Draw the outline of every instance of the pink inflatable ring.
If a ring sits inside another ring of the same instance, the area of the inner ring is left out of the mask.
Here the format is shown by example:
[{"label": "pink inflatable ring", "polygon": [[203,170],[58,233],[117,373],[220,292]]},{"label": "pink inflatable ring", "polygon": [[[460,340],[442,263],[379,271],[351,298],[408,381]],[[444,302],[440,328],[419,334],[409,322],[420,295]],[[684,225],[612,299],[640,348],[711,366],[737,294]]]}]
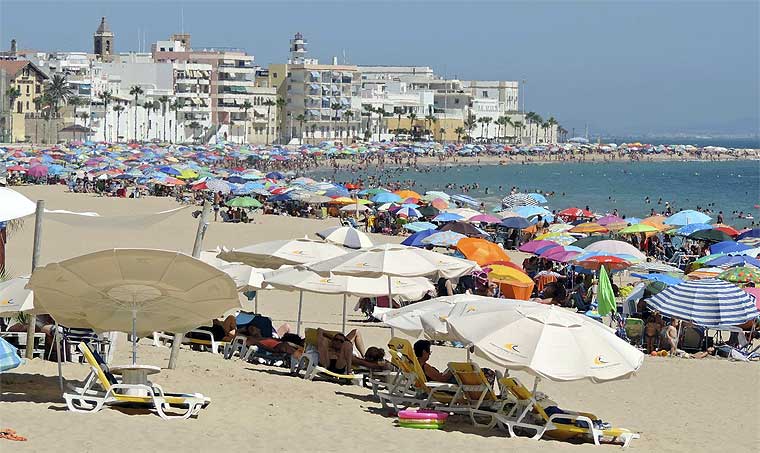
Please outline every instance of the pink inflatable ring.
[{"label": "pink inflatable ring", "polygon": [[439,411],[429,410],[410,410],[409,409],[405,410],[399,411],[398,415],[400,419],[405,420],[433,420],[444,421],[448,418],[448,413]]}]

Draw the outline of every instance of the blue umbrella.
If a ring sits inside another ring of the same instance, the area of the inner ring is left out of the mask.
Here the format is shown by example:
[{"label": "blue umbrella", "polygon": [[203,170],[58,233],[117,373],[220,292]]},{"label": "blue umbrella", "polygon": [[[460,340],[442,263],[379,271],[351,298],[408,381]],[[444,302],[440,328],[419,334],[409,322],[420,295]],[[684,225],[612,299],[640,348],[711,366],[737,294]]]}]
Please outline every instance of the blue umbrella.
[{"label": "blue umbrella", "polygon": [[455,194],[450,197],[451,200],[456,201],[462,204],[470,205],[471,206],[476,207],[480,206],[480,202],[477,200],[469,196],[461,194]]},{"label": "blue umbrella", "polygon": [[683,283],[683,280],[666,274],[660,274],[656,273],[650,274],[642,274],[632,273],[631,276],[652,281],[656,281],[664,283],[669,286],[676,285]]},{"label": "blue umbrella", "polygon": [[692,224],[684,225],[676,230],[675,234],[680,235],[687,236],[697,231],[713,229],[711,225],[704,223],[694,223]]},{"label": "blue umbrella", "polygon": [[158,172],[159,171],[166,174],[173,175],[181,175],[180,171],[172,167],[167,166],[163,166],[158,168]]},{"label": "blue umbrella", "polygon": [[689,281],[669,287],[648,300],[649,306],[667,316],[691,322],[697,325],[710,328],[720,328],[739,325],[760,316],[753,297],[735,285],[727,282],[715,279],[705,279],[701,280]]},{"label": "blue umbrella", "polygon": [[681,226],[696,223],[706,223],[710,221],[711,217],[703,213],[697,211],[691,210],[683,210],[667,218],[664,222],[664,224]]},{"label": "blue umbrella", "polygon": [[[434,234],[439,233],[433,229],[425,229],[417,232],[408,237],[400,243],[403,245],[417,247],[424,247],[427,245],[423,243],[422,244],[422,240]],[[412,224],[403,225],[405,228]],[[413,222],[416,223],[423,223],[421,222]]]},{"label": "blue umbrella", "polygon": [[739,252],[750,249],[750,246],[733,241],[722,241],[715,244],[711,245],[709,249],[711,254],[722,253],[726,253]]},{"label": "blue umbrella", "polygon": [[713,267],[728,267],[750,265],[760,268],[760,260],[744,255],[722,255],[710,260],[706,261],[705,265]]},{"label": "blue umbrella", "polygon": [[520,206],[512,209],[512,211],[522,217],[526,218],[539,215],[546,217],[547,216],[551,216],[551,212],[545,208],[538,206]]},{"label": "blue umbrella", "polygon": [[627,223],[632,225],[635,224],[641,223],[642,219],[634,217],[629,217],[624,219]]},{"label": "blue umbrella", "polygon": [[519,217],[509,217],[502,220],[499,225],[506,228],[522,229],[527,228],[532,225],[525,218]]},{"label": "blue umbrella", "polygon": [[0,338],[0,372],[8,371],[17,367],[21,364],[21,359],[18,353],[17,348],[12,345],[2,338]]},{"label": "blue umbrella", "polygon": [[404,225],[403,224],[403,228],[413,232],[419,232],[423,231],[436,230],[437,226],[429,222],[419,221],[417,222],[411,222]]},{"label": "blue umbrella", "polygon": [[739,240],[747,238],[760,238],[760,228],[754,228],[752,229],[744,232],[738,235],[736,239]]},{"label": "blue umbrella", "polygon": [[396,216],[401,217],[417,218],[422,217],[421,213],[415,208],[407,207],[403,207],[398,210],[395,213]]},{"label": "blue umbrella", "polygon": [[527,195],[535,200],[540,203],[548,203],[548,201],[545,197],[545,196],[539,193],[528,193]]},{"label": "blue umbrella", "polygon": [[402,200],[400,196],[394,193],[390,192],[384,192],[376,194],[373,198],[369,199],[376,204],[393,203],[398,202]]},{"label": "blue umbrella", "polygon": [[432,219],[432,221],[437,222],[448,222],[453,221],[462,220],[464,217],[457,214],[445,212],[442,212]]},{"label": "blue umbrella", "polygon": [[275,179],[277,180],[285,178],[284,177],[284,175],[282,173],[275,171],[266,174],[266,178]]},{"label": "blue umbrella", "polygon": [[463,234],[458,233],[451,231],[439,231],[427,237],[422,240],[422,244],[429,245],[444,247],[454,247],[462,239],[466,238],[467,236]]}]

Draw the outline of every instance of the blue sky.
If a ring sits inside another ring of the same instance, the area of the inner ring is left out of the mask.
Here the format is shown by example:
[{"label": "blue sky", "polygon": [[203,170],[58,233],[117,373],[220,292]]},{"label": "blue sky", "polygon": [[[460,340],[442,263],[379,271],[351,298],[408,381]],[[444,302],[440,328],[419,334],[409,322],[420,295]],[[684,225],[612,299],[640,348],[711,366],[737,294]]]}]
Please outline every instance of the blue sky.
[{"label": "blue sky", "polygon": [[618,133],[677,132],[681,131],[756,132],[760,119],[760,7],[757,1],[563,1],[502,2],[494,1],[364,1],[329,2],[192,0],[178,1],[76,1],[0,0],[0,43],[6,49],[11,38],[17,38],[20,47],[47,50],[91,50],[93,33],[104,14],[116,35],[116,51],[137,50],[140,29],[148,44],[180,30],[183,16],[185,31],[192,33],[193,46],[225,46],[245,48],[262,65],[286,61],[289,38],[298,30],[306,35],[312,55],[326,62],[334,55],[356,64],[430,65],[439,73],[462,79],[526,80],[526,108],[547,117],[553,115],[567,128],[581,132],[587,123],[592,131]]}]

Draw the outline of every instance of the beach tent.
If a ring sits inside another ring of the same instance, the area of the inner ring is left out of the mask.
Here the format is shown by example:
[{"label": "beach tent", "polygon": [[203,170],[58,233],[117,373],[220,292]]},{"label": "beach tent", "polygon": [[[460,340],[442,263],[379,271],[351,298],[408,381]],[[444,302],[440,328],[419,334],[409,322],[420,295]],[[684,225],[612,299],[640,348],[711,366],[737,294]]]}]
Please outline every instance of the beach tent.
[{"label": "beach tent", "polygon": [[644,355],[636,348],[615,335],[615,331],[600,323],[582,314],[571,312],[561,307],[528,302],[516,303],[503,303],[501,309],[482,312],[464,302],[456,305],[447,319],[450,336],[465,344],[473,345],[476,356],[510,370],[525,371],[537,377],[557,381],[569,381],[587,379],[597,383],[630,377],[643,365]]},{"label": "beach tent", "polygon": [[28,287],[34,291],[36,308],[41,312],[48,313],[60,324],[92,329],[99,332],[112,331],[131,332],[133,340],[132,364],[136,363],[136,343],[138,336],[148,335],[155,331],[186,332],[208,323],[228,310],[240,307],[235,283],[227,274],[199,260],[178,252],[149,249],[111,249],[83,255],[39,268],[32,274]]},{"label": "beach tent", "polygon": [[346,250],[329,243],[302,238],[304,239],[270,241],[232,250],[223,250],[217,257],[229,262],[240,262],[253,267],[268,268],[278,268],[283,265],[305,264],[335,257],[346,253]]},{"label": "beach tent", "polygon": [[731,283],[711,278],[689,281],[674,286],[670,286],[647,301],[649,306],[667,316],[691,322],[702,327],[715,328],[721,328],[740,325],[760,315],[753,299],[750,295]]}]

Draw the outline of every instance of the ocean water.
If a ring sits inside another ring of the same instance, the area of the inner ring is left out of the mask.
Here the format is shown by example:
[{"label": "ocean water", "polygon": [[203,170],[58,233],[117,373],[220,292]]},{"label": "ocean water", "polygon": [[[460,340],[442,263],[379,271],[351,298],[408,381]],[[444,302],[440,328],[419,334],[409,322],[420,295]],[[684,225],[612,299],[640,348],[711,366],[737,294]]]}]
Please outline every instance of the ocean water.
[{"label": "ocean water", "polygon": [[[421,193],[427,190],[442,190],[448,193],[462,193],[461,186],[478,183],[480,187],[466,192],[470,196],[484,200],[489,208],[500,205],[500,201],[514,185],[521,192],[555,193],[547,197],[549,209],[562,209],[573,206],[581,207],[590,206],[595,212],[611,212],[617,208],[618,214],[630,217],[647,217],[653,207],[657,211],[665,210],[665,202],[669,202],[675,211],[683,209],[710,208],[714,219],[718,211],[723,211],[726,223],[742,227],[751,225],[752,221],[732,215],[734,211],[753,215],[755,223],[760,224],[760,161],[727,161],[723,162],[643,162],[519,164],[447,167],[431,167],[429,171],[410,169],[387,170],[380,175],[375,169],[358,172],[322,172],[315,175],[343,182],[355,181],[360,178],[366,181],[368,175],[380,176],[384,185],[389,181],[398,182]],[[448,183],[456,184],[458,189],[446,188]]]}]

